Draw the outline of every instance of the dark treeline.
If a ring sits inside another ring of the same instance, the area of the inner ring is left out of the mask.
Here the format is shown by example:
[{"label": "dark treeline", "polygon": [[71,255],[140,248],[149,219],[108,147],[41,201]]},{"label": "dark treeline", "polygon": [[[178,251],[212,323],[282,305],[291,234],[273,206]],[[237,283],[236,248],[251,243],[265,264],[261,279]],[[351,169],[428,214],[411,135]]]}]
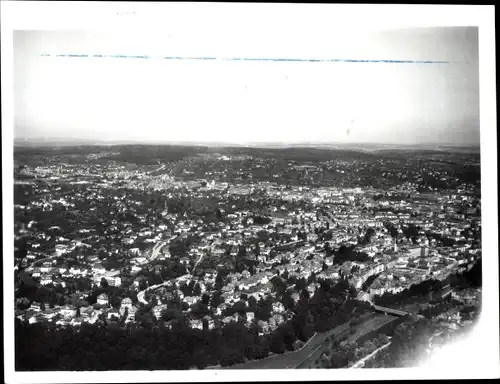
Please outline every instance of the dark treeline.
[{"label": "dark treeline", "polygon": [[482,285],[482,258],[479,258],[479,259],[473,266],[470,270],[466,271],[463,273],[463,277],[474,287],[481,287]]},{"label": "dark treeline", "polygon": [[482,258],[479,258],[470,270],[459,273],[454,274],[449,276],[448,282],[452,288],[461,289],[469,288],[473,287],[476,288],[482,286]]},{"label": "dark treeline", "polygon": [[330,160],[339,158],[360,159],[366,159],[368,160],[380,158],[377,154],[354,150],[342,149],[331,149],[309,148],[302,147],[294,148],[235,148],[227,147],[222,150],[231,155],[237,155],[256,156],[264,158],[269,157],[275,159],[280,159],[292,161],[309,161],[313,162]]},{"label": "dark treeline", "polygon": [[[203,322],[204,330],[193,329],[188,326],[187,317],[181,313],[168,321],[172,328],[167,327],[163,317],[155,323],[140,321],[123,327],[120,322],[103,319],[93,325],[84,323],[79,329],[71,328],[59,328],[52,324],[30,324],[16,320],[15,336],[16,340],[16,370],[115,370],[188,369],[194,367],[203,368],[207,366],[220,364],[226,366],[266,357],[271,353],[280,353],[295,350],[300,343],[308,340],[316,331],[321,332],[347,322],[353,314],[361,314],[371,309],[369,304],[351,299],[357,295],[344,279],[335,285],[330,281],[322,281],[312,298],[307,290],[303,290],[298,301],[292,308],[293,317],[277,327],[272,333],[258,336],[262,330],[257,322],[252,322],[248,327],[240,320],[221,327],[217,326],[209,331],[207,322]],[[258,305],[267,312],[266,306]]]},{"label": "dark treeline", "polygon": [[362,291],[367,292],[370,287],[375,280],[380,276],[380,273],[368,277],[366,281],[362,284]]},{"label": "dark treeline", "polygon": [[207,147],[187,146],[159,145],[125,145],[123,146],[114,146],[113,151],[119,152],[119,155],[110,156],[109,158],[105,157],[102,159],[107,159],[117,161],[145,165],[155,164],[157,161],[166,162],[178,161],[191,156],[195,156],[200,152],[205,151]]},{"label": "dark treeline", "polygon": [[347,261],[367,262],[369,259],[368,255],[364,252],[355,251],[356,245],[347,246],[343,245],[336,251],[333,250],[328,242],[325,245],[325,252],[327,257],[334,256],[334,260],[335,264],[339,264],[340,265]]}]

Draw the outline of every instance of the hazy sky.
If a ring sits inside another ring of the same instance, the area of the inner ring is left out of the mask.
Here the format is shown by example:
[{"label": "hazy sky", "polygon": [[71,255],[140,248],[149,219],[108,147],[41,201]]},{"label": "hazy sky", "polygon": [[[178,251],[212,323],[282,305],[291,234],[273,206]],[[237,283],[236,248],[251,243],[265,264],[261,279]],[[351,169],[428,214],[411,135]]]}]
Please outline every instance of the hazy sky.
[{"label": "hazy sky", "polygon": [[[207,30],[178,34],[71,31],[16,31],[14,37],[15,115],[15,138],[40,137],[153,140],[164,141],[294,142],[301,141],[324,142],[479,144],[479,106],[478,39],[477,28],[433,28],[335,33],[328,36],[300,28],[295,31],[277,29],[274,34],[241,31],[234,24],[231,30]],[[297,59],[418,60],[445,61],[449,63],[324,62],[221,60],[226,58],[263,58],[267,57]],[[149,55],[149,59],[132,58],[56,57],[64,54]],[[164,56],[189,57],[216,57],[220,60],[165,60]]]}]

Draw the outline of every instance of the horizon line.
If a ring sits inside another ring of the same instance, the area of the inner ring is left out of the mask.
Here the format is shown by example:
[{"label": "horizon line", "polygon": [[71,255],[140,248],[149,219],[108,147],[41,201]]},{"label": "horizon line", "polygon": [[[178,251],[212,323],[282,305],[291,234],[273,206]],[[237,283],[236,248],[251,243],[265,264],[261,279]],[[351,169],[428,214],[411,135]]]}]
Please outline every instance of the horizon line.
[{"label": "horizon line", "polygon": [[58,142],[72,143],[76,145],[122,145],[126,144],[137,145],[185,145],[200,146],[213,145],[218,146],[225,145],[246,147],[244,146],[267,145],[294,146],[299,146],[303,145],[314,146],[343,145],[348,146],[361,145],[402,146],[406,146],[421,147],[425,146],[458,147],[480,147],[480,143],[475,144],[469,143],[399,143],[377,142],[337,142],[291,141],[287,142],[283,141],[251,141],[247,142],[223,141],[210,141],[202,142],[198,141],[176,140],[153,141],[133,139],[113,139],[109,140],[86,138],[73,138],[51,137],[35,137],[27,138],[14,137],[14,145],[22,146],[23,143],[36,144],[40,143],[55,144]]}]

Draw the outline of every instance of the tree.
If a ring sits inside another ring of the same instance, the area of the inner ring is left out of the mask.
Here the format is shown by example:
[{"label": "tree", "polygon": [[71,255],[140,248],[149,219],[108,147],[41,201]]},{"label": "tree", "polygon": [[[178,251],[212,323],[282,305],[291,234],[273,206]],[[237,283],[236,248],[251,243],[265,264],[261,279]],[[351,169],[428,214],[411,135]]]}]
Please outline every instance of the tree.
[{"label": "tree", "polygon": [[395,226],[391,226],[389,230],[390,232],[391,238],[392,236],[395,240],[396,239],[398,235],[398,231],[396,227]]},{"label": "tree", "polygon": [[283,293],[282,300],[283,306],[284,306],[286,310],[292,310],[294,307],[295,303],[288,290]]},{"label": "tree", "polygon": [[63,306],[65,303],[65,299],[63,295],[59,296],[58,297],[58,305]]},{"label": "tree", "polygon": [[355,299],[357,296],[357,291],[355,287],[351,286],[349,288],[349,296],[351,299]]},{"label": "tree", "polygon": [[199,296],[201,293],[201,288],[199,284],[200,283],[196,283],[194,286],[193,291],[193,295],[195,296]]},{"label": "tree", "polygon": [[329,242],[326,242],[324,249],[327,257],[331,256],[333,253],[332,248],[331,250],[331,246]]},{"label": "tree", "polygon": [[330,361],[330,367],[333,368],[342,368],[346,366],[347,366],[348,362],[347,356],[339,352],[333,352]]},{"label": "tree", "polygon": [[181,314],[178,310],[172,309],[167,309],[162,312],[161,316],[164,321],[167,322],[174,319],[180,319],[182,316],[182,312]]},{"label": "tree", "polygon": [[289,274],[288,269],[285,269],[285,270],[282,275],[282,276],[285,281],[288,280],[289,276]]},{"label": "tree", "polygon": [[255,265],[252,264],[249,268],[249,271],[251,275],[255,275],[256,271],[256,269]]},{"label": "tree", "polygon": [[248,305],[249,311],[254,312],[257,308],[257,301],[254,296],[250,296],[248,299]]},{"label": "tree", "polygon": [[373,352],[376,348],[373,342],[369,340],[368,340],[364,342],[364,347],[367,351],[369,353]]},{"label": "tree", "polygon": [[378,342],[380,346],[387,344],[389,342],[389,338],[385,334],[381,333],[378,336]]},{"label": "tree", "polygon": [[243,258],[247,256],[247,254],[246,247],[244,245],[240,245],[239,247],[238,256],[241,258]]},{"label": "tree", "polygon": [[124,323],[128,317],[129,313],[128,307],[125,307],[125,308],[122,318],[122,322]]},{"label": "tree", "polygon": [[323,261],[322,270],[323,272],[327,270],[328,269],[328,265],[324,262]]},{"label": "tree", "polygon": [[255,311],[255,318],[258,320],[268,321],[271,316],[272,308],[272,299],[265,298],[267,299],[262,299],[257,303],[257,307]]},{"label": "tree", "polygon": [[108,288],[109,286],[109,284],[105,278],[103,277],[100,282],[100,286],[103,288]]},{"label": "tree", "polygon": [[403,233],[405,237],[409,239],[417,236],[420,230],[420,228],[412,224],[411,224],[407,227],[403,227]]},{"label": "tree", "polygon": [[80,308],[81,307],[77,307],[76,312],[76,318],[80,318],[81,317]]},{"label": "tree", "polygon": [[210,304],[212,307],[216,307],[223,303],[224,303],[224,298],[222,298],[221,293],[220,291],[215,291],[211,299]]},{"label": "tree", "polygon": [[271,279],[271,284],[272,282],[274,292],[276,292],[277,297],[281,297],[286,289],[286,284],[283,279],[282,279],[278,276],[276,276]]},{"label": "tree", "polygon": [[18,309],[23,310],[29,308],[30,304],[29,300],[25,297],[18,299],[16,304]]},{"label": "tree", "polygon": [[209,305],[210,301],[210,296],[208,294],[204,293],[201,300],[204,305]]},{"label": "tree", "polygon": [[215,280],[215,287],[213,287],[217,290],[220,290],[224,286],[224,282],[222,277],[220,273],[218,273]]},{"label": "tree", "polygon": [[207,318],[203,318],[202,321],[203,329],[204,331],[208,331],[209,327],[209,322]]},{"label": "tree", "polygon": [[296,280],[295,284],[298,291],[301,291],[305,289],[307,285],[307,282],[305,278],[301,278],[297,280]]},{"label": "tree", "polygon": [[201,316],[209,314],[209,311],[207,306],[202,303],[196,303],[192,305],[191,306],[191,313],[194,315]]}]

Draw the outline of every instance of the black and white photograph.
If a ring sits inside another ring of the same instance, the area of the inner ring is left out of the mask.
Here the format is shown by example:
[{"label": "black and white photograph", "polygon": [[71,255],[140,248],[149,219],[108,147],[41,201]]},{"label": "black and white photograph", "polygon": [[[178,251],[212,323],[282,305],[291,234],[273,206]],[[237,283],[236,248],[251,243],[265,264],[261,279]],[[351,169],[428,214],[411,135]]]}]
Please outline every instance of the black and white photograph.
[{"label": "black and white photograph", "polygon": [[487,6],[416,6],[218,3],[50,3],[15,2],[2,5],[2,81],[2,123],[4,266],[4,342],[6,382],[92,382],[260,380],[367,380],[402,378],[499,378],[498,253],[494,8]]}]

